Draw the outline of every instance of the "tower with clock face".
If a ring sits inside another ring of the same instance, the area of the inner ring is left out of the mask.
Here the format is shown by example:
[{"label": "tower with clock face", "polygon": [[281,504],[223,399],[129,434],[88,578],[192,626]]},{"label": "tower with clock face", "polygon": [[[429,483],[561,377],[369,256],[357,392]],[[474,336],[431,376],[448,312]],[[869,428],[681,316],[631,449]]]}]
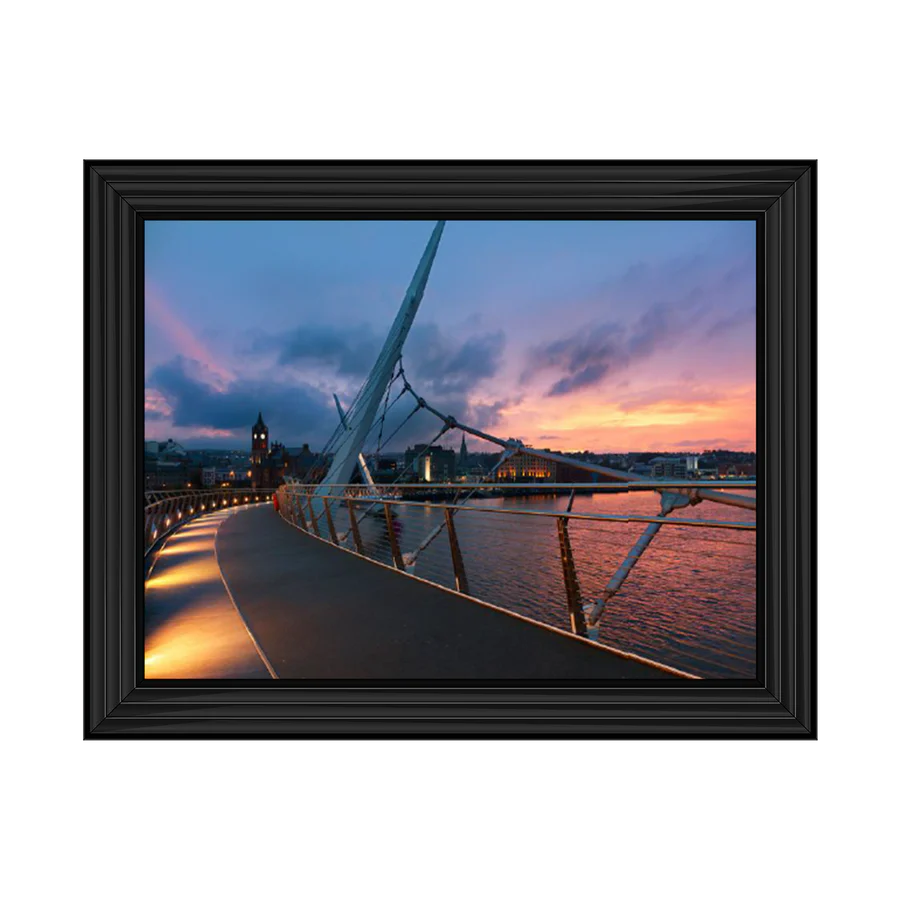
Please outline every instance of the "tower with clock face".
[{"label": "tower with clock face", "polygon": [[261,411],[257,420],[252,429],[251,458],[252,465],[259,466],[264,462],[268,454],[268,429],[262,418]]}]

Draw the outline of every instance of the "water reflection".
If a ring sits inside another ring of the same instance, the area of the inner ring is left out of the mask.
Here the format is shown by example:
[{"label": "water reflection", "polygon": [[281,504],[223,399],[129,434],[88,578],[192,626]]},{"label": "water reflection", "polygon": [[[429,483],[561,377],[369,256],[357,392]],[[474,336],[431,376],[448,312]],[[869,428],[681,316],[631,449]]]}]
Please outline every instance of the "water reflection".
[{"label": "water reflection", "polygon": [[[650,657],[705,677],[751,678],[755,676],[756,532],[666,525],[653,541],[601,618],[600,639],[605,643]],[[460,512],[455,521],[472,595],[568,631],[569,625],[555,520],[534,516],[496,515]],[[597,597],[646,526],[642,523],[601,523],[570,519],[569,531],[583,599],[590,601]],[[632,515],[659,515],[659,495],[644,492],[578,495],[572,511]],[[396,532],[401,551],[409,554],[443,519],[443,509],[426,506],[400,508]],[[414,574],[453,588],[454,572],[445,531],[416,559]],[[674,522],[679,518],[754,522],[755,513],[705,501],[696,507],[676,511],[669,518]],[[384,520],[369,515],[360,525],[367,553],[391,565],[390,537]],[[472,501],[480,506],[565,511],[569,497],[521,497]]]}]

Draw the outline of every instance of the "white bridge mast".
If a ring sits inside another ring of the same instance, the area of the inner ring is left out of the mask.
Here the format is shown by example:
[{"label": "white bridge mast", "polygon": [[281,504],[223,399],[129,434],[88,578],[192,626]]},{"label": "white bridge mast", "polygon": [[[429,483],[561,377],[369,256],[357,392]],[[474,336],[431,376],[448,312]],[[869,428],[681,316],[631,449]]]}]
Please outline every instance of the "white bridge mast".
[{"label": "white bridge mast", "polygon": [[444,227],[445,221],[439,221],[434,229],[379,356],[355,403],[342,418],[345,433],[336,450],[327,474],[315,491],[316,497],[329,496],[330,485],[350,483],[368,435],[422,299]]}]

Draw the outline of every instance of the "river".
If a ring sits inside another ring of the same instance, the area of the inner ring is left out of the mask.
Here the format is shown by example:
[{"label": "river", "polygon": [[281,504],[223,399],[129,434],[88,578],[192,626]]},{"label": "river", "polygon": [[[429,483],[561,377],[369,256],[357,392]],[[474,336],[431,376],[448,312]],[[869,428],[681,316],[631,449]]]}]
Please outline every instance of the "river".
[{"label": "river", "polygon": [[[756,532],[668,525],[662,527],[600,620],[599,641],[708,678],[754,678],[756,670]],[[461,511],[455,519],[471,595],[547,624],[570,630],[556,524],[552,517]],[[646,525],[642,523],[599,522],[571,519],[569,531],[582,596],[586,601],[598,597]],[[576,496],[572,512],[624,515],[659,515],[659,496],[653,492],[594,493]],[[425,503],[397,508],[401,551],[412,552],[443,519],[443,509]],[[412,571],[419,576],[453,588],[455,583],[446,528],[419,556]],[[472,500],[471,505],[493,510],[501,508],[530,512],[545,510],[565,511],[569,497],[545,495]],[[675,512],[669,517],[753,523],[755,513],[707,501]],[[367,552],[390,565],[391,555],[385,522],[369,515],[360,525]]]}]

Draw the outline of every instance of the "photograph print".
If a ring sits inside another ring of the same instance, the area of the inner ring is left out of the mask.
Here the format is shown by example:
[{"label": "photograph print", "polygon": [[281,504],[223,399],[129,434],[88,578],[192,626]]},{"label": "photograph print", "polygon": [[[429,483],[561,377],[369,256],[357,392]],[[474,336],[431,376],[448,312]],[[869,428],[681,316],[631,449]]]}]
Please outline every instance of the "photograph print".
[{"label": "photograph print", "polygon": [[709,679],[753,680],[757,675],[757,221],[694,218],[689,220],[501,221],[274,221],[147,220],[144,233],[143,670],[146,679],[283,679],[315,682],[570,681]]}]

